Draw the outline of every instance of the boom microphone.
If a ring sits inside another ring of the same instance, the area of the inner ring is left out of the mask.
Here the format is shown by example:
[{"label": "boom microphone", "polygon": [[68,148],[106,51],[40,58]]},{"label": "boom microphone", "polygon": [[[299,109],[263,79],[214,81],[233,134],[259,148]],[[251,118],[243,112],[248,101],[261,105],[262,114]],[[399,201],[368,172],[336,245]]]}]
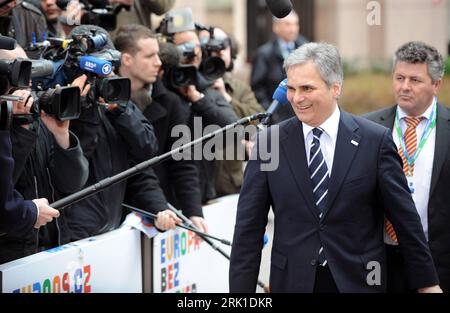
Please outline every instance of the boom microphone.
[{"label": "boom microphone", "polygon": [[267,117],[262,120],[261,123],[263,125],[268,125],[270,121],[273,114],[274,113],[279,109],[279,107],[284,105],[288,103],[287,94],[287,79],[284,79],[279,85],[275,91],[273,95],[273,100],[266,112],[267,113]]},{"label": "boom microphone", "polygon": [[269,9],[275,17],[280,18],[280,19],[286,17],[292,11],[293,7],[291,1],[287,0],[266,0],[266,3]]}]

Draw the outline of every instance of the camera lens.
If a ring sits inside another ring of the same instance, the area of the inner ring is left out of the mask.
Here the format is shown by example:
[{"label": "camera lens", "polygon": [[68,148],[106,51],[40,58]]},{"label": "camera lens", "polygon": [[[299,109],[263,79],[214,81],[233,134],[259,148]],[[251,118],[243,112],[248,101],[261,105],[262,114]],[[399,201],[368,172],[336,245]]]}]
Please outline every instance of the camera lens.
[{"label": "camera lens", "polygon": [[107,90],[107,98],[111,101],[117,101],[122,92],[121,89],[121,85],[119,81],[111,81],[108,83]]}]

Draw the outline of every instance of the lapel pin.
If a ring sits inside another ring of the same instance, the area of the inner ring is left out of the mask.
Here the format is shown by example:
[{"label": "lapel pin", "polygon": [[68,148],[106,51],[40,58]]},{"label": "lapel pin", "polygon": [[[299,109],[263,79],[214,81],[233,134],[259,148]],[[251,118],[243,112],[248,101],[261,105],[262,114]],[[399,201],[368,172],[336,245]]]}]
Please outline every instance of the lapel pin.
[{"label": "lapel pin", "polygon": [[359,145],[359,143],[353,140],[351,142],[354,146],[358,147]]}]

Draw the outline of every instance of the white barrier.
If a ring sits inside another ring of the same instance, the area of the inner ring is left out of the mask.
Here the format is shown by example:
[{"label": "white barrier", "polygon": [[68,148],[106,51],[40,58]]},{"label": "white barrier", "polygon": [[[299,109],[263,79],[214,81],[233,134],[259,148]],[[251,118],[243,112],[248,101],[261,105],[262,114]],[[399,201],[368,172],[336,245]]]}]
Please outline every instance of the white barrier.
[{"label": "white barrier", "polygon": [[[0,265],[0,292],[35,293],[82,293],[115,292],[138,293],[143,292],[143,270],[141,248],[141,235],[139,231],[126,226],[112,232],[73,243],[8,263]],[[157,234],[153,239],[153,260],[149,260],[153,273],[153,292],[228,292],[228,275],[229,261],[206,243],[201,241],[190,232],[180,229]],[[219,199],[214,203],[203,208],[204,213],[211,235],[231,241],[234,228],[238,194]],[[142,220],[130,215],[126,225],[138,225]],[[225,252],[230,253],[230,247],[218,244]],[[153,233],[148,227],[141,227],[146,229],[148,235],[152,237]]]},{"label": "white barrier", "polygon": [[[205,242],[201,241],[190,232],[182,229],[159,234],[153,238],[153,282],[154,292],[209,292],[214,293],[219,292],[228,293],[228,277],[229,261]],[[217,237],[231,241],[234,229],[238,195],[232,195],[218,199],[215,203],[202,208],[211,234]],[[232,248],[219,244],[217,245],[229,254]]]},{"label": "white barrier", "polygon": [[43,252],[15,261],[0,265],[1,286],[0,290],[4,293],[14,292],[19,293],[81,293],[115,292],[138,293],[142,291],[141,242],[140,231],[128,228],[123,228],[118,230],[99,236],[72,243],[55,249]]}]

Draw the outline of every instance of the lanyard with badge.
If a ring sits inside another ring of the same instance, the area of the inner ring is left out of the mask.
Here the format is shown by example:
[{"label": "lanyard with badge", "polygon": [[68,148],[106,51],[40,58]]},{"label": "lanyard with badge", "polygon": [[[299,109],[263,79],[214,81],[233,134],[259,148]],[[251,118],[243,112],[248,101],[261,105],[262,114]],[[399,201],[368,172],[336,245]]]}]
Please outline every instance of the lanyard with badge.
[{"label": "lanyard with badge", "polygon": [[414,193],[415,189],[414,186],[412,169],[419,155],[423,149],[426,143],[432,132],[436,126],[436,120],[437,116],[436,109],[437,106],[434,103],[433,110],[429,118],[426,126],[422,134],[421,139],[417,148],[414,155],[410,156],[406,148],[406,144],[405,139],[400,126],[400,121],[399,116],[397,111],[395,123],[394,127],[396,131],[406,160],[408,164],[408,169],[406,173],[406,176],[411,193]]}]

